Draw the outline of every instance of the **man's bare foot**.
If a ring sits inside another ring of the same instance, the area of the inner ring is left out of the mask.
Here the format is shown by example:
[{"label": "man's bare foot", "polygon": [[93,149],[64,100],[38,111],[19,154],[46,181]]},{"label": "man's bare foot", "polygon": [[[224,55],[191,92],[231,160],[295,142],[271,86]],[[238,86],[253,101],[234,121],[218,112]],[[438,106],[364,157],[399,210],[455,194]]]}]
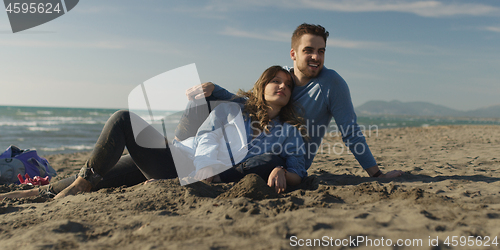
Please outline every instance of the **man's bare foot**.
[{"label": "man's bare foot", "polygon": [[65,197],[71,195],[75,195],[82,192],[90,192],[90,191],[92,187],[89,181],[86,180],[79,176],[72,184],[63,190],[54,197],[54,199],[57,199]]},{"label": "man's bare foot", "polygon": [[13,192],[4,193],[0,194],[0,201],[1,201],[6,198],[21,198],[35,196],[39,194],[39,188],[35,188],[33,189],[27,190],[11,191]]}]

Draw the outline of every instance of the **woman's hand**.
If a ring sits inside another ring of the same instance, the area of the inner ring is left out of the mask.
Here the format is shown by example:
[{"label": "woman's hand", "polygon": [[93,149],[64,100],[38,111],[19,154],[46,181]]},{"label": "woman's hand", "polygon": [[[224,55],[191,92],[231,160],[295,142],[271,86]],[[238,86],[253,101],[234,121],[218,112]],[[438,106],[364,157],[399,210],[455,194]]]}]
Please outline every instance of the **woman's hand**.
[{"label": "woman's hand", "polygon": [[268,181],[268,183],[267,183],[269,187],[273,187],[274,186],[277,193],[281,193],[285,191],[286,189],[286,181],[287,183],[286,176],[286,170],[281,167],[275,167],[269,176]]}]

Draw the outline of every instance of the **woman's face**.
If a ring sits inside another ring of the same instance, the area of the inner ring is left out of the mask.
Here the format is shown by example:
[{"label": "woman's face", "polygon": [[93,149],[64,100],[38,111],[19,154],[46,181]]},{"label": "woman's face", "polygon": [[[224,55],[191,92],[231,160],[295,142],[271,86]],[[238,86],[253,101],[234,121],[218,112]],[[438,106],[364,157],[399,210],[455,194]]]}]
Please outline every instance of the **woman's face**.
[{"label": "woman's face", "polygon": [[292,81],[290,75],[284,72],[279,71],[273,79],[265,86],[264,93],[264,98],[267,104],[271,106],[274,109],[280,109],[288,104],[291,96]]}]

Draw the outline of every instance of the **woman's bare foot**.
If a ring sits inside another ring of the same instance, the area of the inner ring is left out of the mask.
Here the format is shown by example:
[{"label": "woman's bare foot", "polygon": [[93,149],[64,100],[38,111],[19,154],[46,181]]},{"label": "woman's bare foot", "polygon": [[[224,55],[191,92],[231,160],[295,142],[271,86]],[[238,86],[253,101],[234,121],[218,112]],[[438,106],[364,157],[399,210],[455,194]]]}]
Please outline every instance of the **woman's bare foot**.
[{"label": "woman's bare foot", "polygon": [[86,180],[79,176],[72,184],[63,190],[54,197],[54,199],[57,199],[65,197],[71,195],[75,195],[79,193],[86,192],[90,192],[90,191],[92,187],[89,181]]},{"label": "woman's bare foot", "polygon": [[143,185],[144,185],[154,182],[161,180],[162,179],[149,179],[145,181]]},{"label": "woman's bare foot", "polygon": [[217,183],[221,182],[221,180],[219,176],[220,175],[215,175],[213,176],[203,180],[202,181],[206,183]]},{"label": "woman's bare foot", "polygon": [[0,201],[1,201],[6,198],[21,198],[35,196],[39,194],[39,188],[35,188],[33,189],[27,190],[11,191],[13,192],[4,193],[0,194]]},{"label": "woman's bare foot", "polygon": [[219,183],[222,182],[220,176],[219,175],[215,175],[214,177],[213,175],[213,180],[211,180],[215,183]]}]

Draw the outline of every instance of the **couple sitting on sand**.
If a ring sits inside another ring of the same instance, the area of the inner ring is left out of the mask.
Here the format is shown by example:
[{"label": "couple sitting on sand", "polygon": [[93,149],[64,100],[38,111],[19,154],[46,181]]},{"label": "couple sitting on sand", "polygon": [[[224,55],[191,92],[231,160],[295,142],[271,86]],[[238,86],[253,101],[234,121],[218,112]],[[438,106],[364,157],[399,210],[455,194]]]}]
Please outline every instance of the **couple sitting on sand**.
[{"label": "couple sitting on sand", "polygon": [[[274,187],[278,193],[285,191],[287,185],[297,185],[305,177],[332,117],[342,132],[342,138],[361,165],[371,177],[399,177],[403,172],[395,170],[384,174],[380,171],[357,123],[347,84],[335,71],[323,67],[326,42],[329,33],[320,25],[301,24],[292,34],[292,47],[290,53],[294,67],[288,71],[278,66],[269,67],[262,75],[251,90],[247,92],[240,92],[239,98],[218,86],[211,83],[202,84],[203,94],[209,100],[242,100],[244,104],[245,129],[248,143],[260,136],[270,145],[287,143],[293,147],[278,154],[272,154],[270,150],[249,151],[242,162],[236,163],[233,167],[209,179],[210,171],[198,171],[197,178],[207,177],[207,181],[221,181],[228,182],[240,180],[247,173],[256,173],[266,180],[269,186]],[[126,111],[119,111],[108,120],[89,159],[78,175],[40,188],[1,195],[0,198],[38,195],[39,191],[47,190],[56,194],[55,199],[105,187],[115,187],[125,185],[135,185],[148,180],[177,178],[177,173],[170,148],[145,148],[137,145],[132,132],[130,117],[136,115]],[[300,115],[306,119],[307,139],[302,140],[305,131],[299,132],[299,128],[304,128],[293,107],[295,102],[303,111]],[[167,140],[152,127],[143,131],[154,140]],[[129,150],[129,155],[121,156],[125,146]],[[251,123],[260,125],[256,130],[254,126],[247,126]],[[277,130],[286,130],[287,134]]]}]

